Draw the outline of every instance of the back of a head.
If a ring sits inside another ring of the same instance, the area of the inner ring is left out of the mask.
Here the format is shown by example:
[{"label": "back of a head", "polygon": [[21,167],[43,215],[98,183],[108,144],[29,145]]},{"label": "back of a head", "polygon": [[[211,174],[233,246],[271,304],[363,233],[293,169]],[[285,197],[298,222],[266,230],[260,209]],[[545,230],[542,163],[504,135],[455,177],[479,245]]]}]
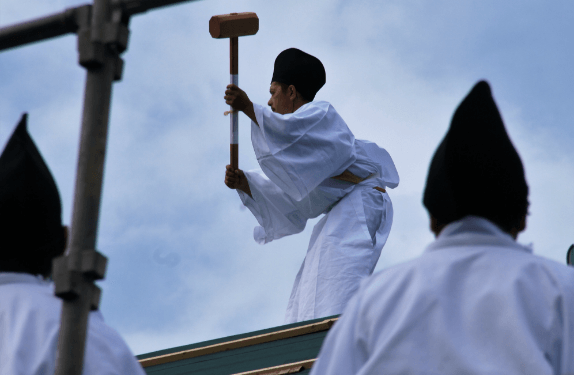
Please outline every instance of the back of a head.
[{"label": "back of a head", "polygon": [[25,113],[0,156],[0,272],[21,272],[46,276],[50,274],[52,259],[62,253],[65,246],[65,236],[61,221],[61,201],[56,184],[46,164],[27,131],[27,116]]},{"label": "back of a head", "polygon": [[458,107],[453,116],[449,130],[436,151],[430,166],[423,201],[430,214],[444,225],[469,215],[481,216],[492,221],[508,233],[519,224],[522,217],[526,214],[528,205],[528,189],[521,160],[508,135],[497,107],[493,99],[488,83],[481,81],[475,85]]}]

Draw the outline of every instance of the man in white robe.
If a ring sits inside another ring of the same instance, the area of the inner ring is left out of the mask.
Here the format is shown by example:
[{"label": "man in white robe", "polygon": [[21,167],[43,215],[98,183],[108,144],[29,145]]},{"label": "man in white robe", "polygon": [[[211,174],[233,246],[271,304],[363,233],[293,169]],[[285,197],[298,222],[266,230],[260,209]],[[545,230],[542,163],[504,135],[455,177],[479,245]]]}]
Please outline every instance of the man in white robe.
[{"label": "man in white robe", "polygon": [[318,59],[297,49],[292,48],[282,52],[276,59],[270,91],[270,109],[250,102],[246,94],[235,85],[229,85],[225,95],[226,102],[252,119],[252,142],[261,170],[245,172],[227,167],[226,184],[231,188],[237,189],[243,204],[250,209],[260,225],[254,229],[255,240],[261,244],[303,231],[308,219],[325,214],[314,227],[306,256],[295,280],[285,317],[285,323],[302,321],[341,313],[362,279],[372,273],[391,229],[393,213],[391,201],[385,189],[397,187],[399,178],[390,154],[372,142],[356,140],[344,121],[329,103],[322,101],[313,102],[316,92],[325,84],[325,70]]},{"label": "man in white robe", "polygon": [[517,375],[574,374],[574,270],[570,267],[533,255],[531,249],[516,242],[517,234],[525,228],[528,203],[528,190],[521,161],[506,132],[487,83],[483,81],[478,83],[455,112],[449,131],[436,152],[430,167],[424,198],[424,203],[431,217],[431,229],[437,237],[419,258],[381,271],[364,282],[326,338],[311,374],[347,375],[356,374],[494,374]]},{"label": "man in white robe", "polygon": [[[61,308],[61,300],[55,297],[53,284],[46,279],[50,275],[52,259],[62,254],[66,245],[67,229],[61,225],[61,204],[58,190],[49,170],[26,129],[26,115],[24,115],[10,139],[0,157],[0,375],[35,375],[54,374],[56,361]],[[133,375],[145,375],[144,371],[117,332],[104,323],[102,315],[99,311],[90,312],[83,371],[83,375]]]}]

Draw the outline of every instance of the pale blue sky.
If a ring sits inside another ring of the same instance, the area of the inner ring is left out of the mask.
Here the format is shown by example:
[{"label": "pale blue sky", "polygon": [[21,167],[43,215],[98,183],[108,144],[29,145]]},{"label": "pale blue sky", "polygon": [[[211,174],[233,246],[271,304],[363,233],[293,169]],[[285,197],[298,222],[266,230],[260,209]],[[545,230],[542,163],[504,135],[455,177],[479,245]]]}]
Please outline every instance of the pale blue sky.
[{"label": "pale blue sky", "polygon": [[[488,79],[512,139],[522,157],[531,191],[531,205],[528,229],[518,240],[534,244],[535,253],[564,263],[566,250],[574,240],[574,118],[573,27],[574,5],[571,1],[332,1],[206,0],[149,12],[132,18],[123,80],[114,86],[98,248],[110,257],[101,307],[107,322],[119,331],[137,354],[282,324],[292,283],[305,254],[313,222],[303,233],[262,246],[253,242],[252,231],[257,222],[223,183],[224,166],[228,163],[228,119],[221,114],[227,109],[222,98],[228,79],[228,41],[211,39],[207,24],[212,15],[253,10],[260,18],[259,34],[239,39],[240,83],[253,101],[265,105],[275,56],[286,48],[297,47],[320,58],[327,69],[327,83],[315,99],[331,101],[358,138],[373,140],[391,153],[401,177],[401,185],[390,194],[395,210],[395,222],[377,269],[418,256],[432,239],[421,197],[430,158],[447,128],[454,109],[478,79]],[[29,129],[56,178],[62,197],[65,222],[70,222],[85,71],[77,63],[75,35],[0,52],[0,145],[4,145],[22,112],[29,112]],[[59,11],[85,2],[24,0],[2,3],[0,27]],[[250,144],[249,121],[240,115],[240,166],[247,170],[257,166]]]}]

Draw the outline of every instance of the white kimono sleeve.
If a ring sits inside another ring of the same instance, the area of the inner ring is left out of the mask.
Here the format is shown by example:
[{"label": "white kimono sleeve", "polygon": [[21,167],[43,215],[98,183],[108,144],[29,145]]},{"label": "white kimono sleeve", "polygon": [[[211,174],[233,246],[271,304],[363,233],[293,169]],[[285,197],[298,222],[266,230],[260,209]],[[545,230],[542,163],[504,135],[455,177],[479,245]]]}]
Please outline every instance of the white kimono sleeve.
[{"label": "white kimono sleeve", "polygon": [[343,120],[328,102],[311,102],[300,107],[295,113],[283,115],[276,113],[265,107],[254,104],[254,109],[258,125],[252,122],[252,142],[259,164],[265,175],[283,191],[298,202],[305,197],[323,181],[330,177],[341,173],[351,165],[356,159],[354,144],[354,137]]},{"label": "white kimono sleeve", "polygon": [[399,176],[393,161],[389,153],[385,149],[380,147],[375,143],[365,140],[356,140],[355,146],[356,148],[358,163],[360,164],[364,163],[371,166],[377,170],[376,175],[384,184],[383,188],[388,187],[392,189],[396,188],[400,181]]},{"label": "white kimono sleeve", "polygon": [[252,198],[244,192],[237,190],[240,197],[243,203],[253,214],[260,225],[254,229],[254,238],[257,243],[264,244],[288,235],[299,233],[304,229],[308,218],[296,207],[293,199],[286,194],[275,184],[269,180],[261,170],[255,170],[244,172],[250,187]]}]

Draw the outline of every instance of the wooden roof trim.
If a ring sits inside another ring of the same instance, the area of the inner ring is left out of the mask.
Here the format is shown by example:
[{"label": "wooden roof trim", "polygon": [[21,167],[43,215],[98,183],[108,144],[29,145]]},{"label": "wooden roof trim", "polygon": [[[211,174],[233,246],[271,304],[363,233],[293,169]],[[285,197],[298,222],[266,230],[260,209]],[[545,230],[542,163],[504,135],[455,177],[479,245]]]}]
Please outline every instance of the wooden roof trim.
[{"label": "wooden roof trim", "polygon": [[239,373],[232,375],[279,375],[296,373],[302,371],[302,370],[311,368],[316,360],[317,359],[310,359],[308,360],[286,364],[267,368]]},{"label": "wooden roof trim", "polygon": [[139,360],[143,368],[177,361],[220,352],[269,342],[327,330],[336,322],[338,318],[331,318],[316,323],[268,333],[245,338],[192,349],[182,351]]}]

